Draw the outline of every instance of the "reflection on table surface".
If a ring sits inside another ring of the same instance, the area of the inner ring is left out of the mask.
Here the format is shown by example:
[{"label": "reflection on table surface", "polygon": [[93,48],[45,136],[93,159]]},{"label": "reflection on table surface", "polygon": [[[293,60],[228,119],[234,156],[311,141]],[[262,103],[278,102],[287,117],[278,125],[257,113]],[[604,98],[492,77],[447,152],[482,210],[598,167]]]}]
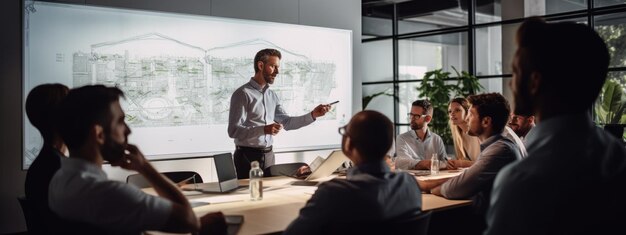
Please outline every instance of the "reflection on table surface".
[{"label": "reflection on table surface", "polygon": [[[313,186],[294,186],[290,184],[298,179],[280,176],[264,178],[263,183],[264,188],[263,200],[257,201],[251,201],[248,190],[245,189],[226,194],[204,194],[192,191],[184,191],[192,204],[194,210],[199,217],[210,212],[222,211],[226,215],[244,215],[244,222],[239,230],[238,234],[262,234],[282,231],[298,216],[299,211],[313,194],[317,188]],[[423,211],[433,210],[437,211],[471,204],[471,200],[450,200],[437,196],[429,194],[422,194],[423,206]],[[441,171],[440,175],[460,174],[460,172],[449,172]],[[240,185],[248,185],[248,180],[239,180]],[[320,181],[326,181],[338,176],[334,175],[323,179]],[[148,188],[143,190],[154,195],[154,190]],[[160,232],[150,232],[150,234],[168,234]]]}]

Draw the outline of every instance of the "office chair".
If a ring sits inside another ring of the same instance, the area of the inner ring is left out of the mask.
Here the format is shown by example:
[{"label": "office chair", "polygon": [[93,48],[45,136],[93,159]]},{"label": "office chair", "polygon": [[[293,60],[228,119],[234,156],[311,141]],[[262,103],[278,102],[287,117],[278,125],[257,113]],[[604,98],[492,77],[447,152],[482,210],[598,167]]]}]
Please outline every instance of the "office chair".
[{"label": "office chair", "polygon": [[34,216],[33,209],[29,202],[26,198],[25,196],[20,196],[17,198],[19,202],[22,209],[28,231],[33,232],[34,232],[37,227],[43,226],[43,221],[36,221],[38,220],[32,216]]},{"label": "office chair", "polygon": [[[176,172],[166,172],[160,173],[163,175],[172,181],[172,182],[177,183],[195,176],[195,182],[193,179],[186,183],[203,183],[202,177],[196,172],[192,171],[178,171]],[[149,181],[139,174],[132,174],[127,177],[126,182],[134,185],[140,188],[144,188],[151,187]]]},{"label": "office chair", "polygon": [[278,176],[282,176],[286,175],[288,176],[292,173],[293,173],[299,168],[308,164],[304,163],[298,162],[296,163],[290,163],[273,165],[268,167],[264,170],[264,177]]},{"label": "office chair", "polygon": [[432,211],[428,211],[426,212],[422,212],[415,217],[399,221],[359,221],[348,223],[337,223],[339,224],[329,226],[330,228],[327,232],[327,234],[381,234],[408,235],[427,235]]}]

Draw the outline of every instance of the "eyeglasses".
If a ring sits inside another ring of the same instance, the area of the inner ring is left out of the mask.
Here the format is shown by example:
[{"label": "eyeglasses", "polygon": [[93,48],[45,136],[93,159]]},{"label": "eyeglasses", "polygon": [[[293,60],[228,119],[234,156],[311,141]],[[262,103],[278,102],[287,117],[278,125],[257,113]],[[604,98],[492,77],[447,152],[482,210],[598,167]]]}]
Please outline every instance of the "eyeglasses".
[{"label": "eyeglasses", "polygon": [[427,114],[421,114],[407,113],[407,117],[409,120],[414,119],[418,119],[422,117],[427,116]]},{"label": "eyeglasses", "polygon": [[509,120],[512,121],[522,120],[526,119],[526,117],[518,115],[512,115]]},{"label": "eyeglasses", "polygon": [[347,125],[345,126],[339,127],[338,129],[338,133],[343,136],[348,136],[347,130],[346,129]]}]

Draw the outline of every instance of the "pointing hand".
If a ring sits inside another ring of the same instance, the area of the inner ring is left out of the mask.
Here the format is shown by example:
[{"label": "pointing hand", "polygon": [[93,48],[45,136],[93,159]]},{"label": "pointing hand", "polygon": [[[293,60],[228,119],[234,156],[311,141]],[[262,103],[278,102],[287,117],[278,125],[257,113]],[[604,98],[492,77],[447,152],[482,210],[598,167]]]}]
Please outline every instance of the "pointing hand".
[{"label": "pointing hand", "polygon": [[325,104],[319,104],[311,113],[312,117],[315,118],[322,116],[323,116],[331,109],[331,105]]}]

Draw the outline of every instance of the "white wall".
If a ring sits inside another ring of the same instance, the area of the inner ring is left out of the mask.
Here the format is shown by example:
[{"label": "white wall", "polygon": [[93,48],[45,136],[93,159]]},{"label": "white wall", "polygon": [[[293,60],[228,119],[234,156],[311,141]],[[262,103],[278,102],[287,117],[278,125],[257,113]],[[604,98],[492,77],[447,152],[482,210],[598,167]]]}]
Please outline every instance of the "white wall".
[{"label": "white wall", "polygon": [[[139,9],[197,14],[305,25],[353,30],[353,112],[359,111],[361,106],[361,79],[362,75],[361,48],[361,0],[266,0],[262,1],[250,0],[139,0],[63,0],[62,2]],[[22,170],[22,97],[22,93],[21,10],[20,0],[9,0],[1,2],[0,17],[4,31],[0,47],[0,108],[1,112],[0,119],[0,171],[0,233],[7,233],[25,231],[26,228],[22,213],[16,198],[24,193],[24,183],[26,172]],[[320,152],[281,154],[276,162],[286,162],[291,160],[308,162]]]}]

